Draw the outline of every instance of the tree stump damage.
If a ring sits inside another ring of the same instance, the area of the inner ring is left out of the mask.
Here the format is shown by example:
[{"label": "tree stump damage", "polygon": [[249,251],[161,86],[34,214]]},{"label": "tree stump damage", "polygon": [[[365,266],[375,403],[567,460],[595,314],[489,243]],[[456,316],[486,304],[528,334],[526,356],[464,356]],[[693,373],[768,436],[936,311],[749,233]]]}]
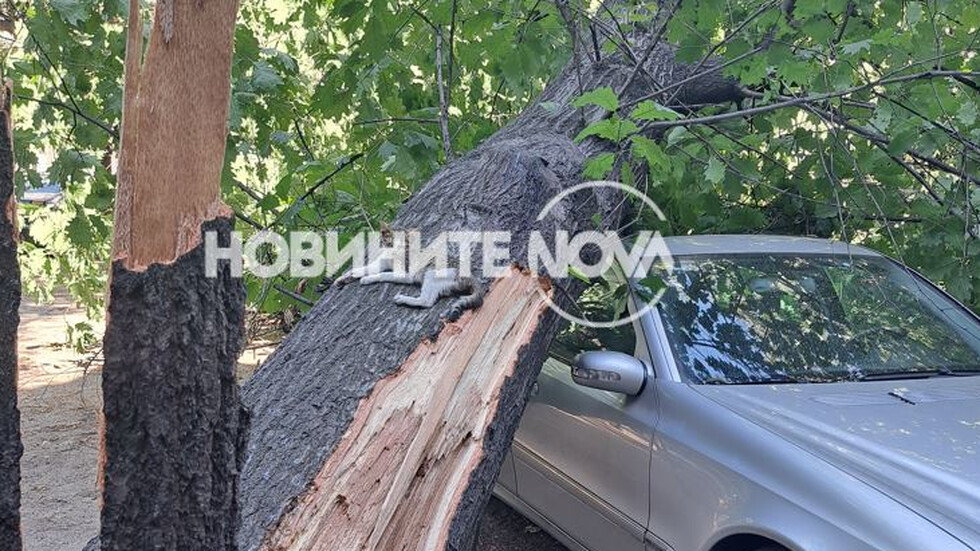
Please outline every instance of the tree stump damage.
[{"label": "tree stump damage", "polygon": [[104,422],[101,479],[103,484],[100,541],[102,550],[165,549],[233,550],[238,519],[237,501],[240,458],[246,427],[236,377],[237,360],[243,344],[245,286],[224,266],[216,278],[206,278],[202,232],[215,231],[223,245],[228,245],[232,212],[219,201],[230,91],[230,73],[237,2],[233,0],[157,2],[156,15],[144,60],[139,0],[130,1],[122,138],[120,153],[112,267],[103,370]]},{"label": "tree stump damage", "polygon": [[20,514],[20,462],[23,450],[20,435],[20,417],[17,398],[18,361],[17,356],[17,334],[21,296],[20,274],[17,259],[18,230],[16,204],[14,189],[14,165],[11,111],[11,90],[8,84],[0,88],[0,176],[0,549],[15,551],[21,550]]}]

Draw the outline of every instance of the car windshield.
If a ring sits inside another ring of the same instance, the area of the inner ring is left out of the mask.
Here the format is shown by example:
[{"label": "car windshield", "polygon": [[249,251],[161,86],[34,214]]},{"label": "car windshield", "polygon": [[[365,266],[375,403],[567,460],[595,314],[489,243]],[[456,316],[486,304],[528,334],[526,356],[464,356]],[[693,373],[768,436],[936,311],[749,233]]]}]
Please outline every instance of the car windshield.
[{"label": "car windshield", "polygon": [[683,379],[696,384],[755,384],[915,378],[929,376],[966,376],[980,371],[980,324],[971,314],[901,266],[884,258],[870,257],[778,255],[687,256],[676,259],[674,269],[660,278],[667,288],[658,306]]}]

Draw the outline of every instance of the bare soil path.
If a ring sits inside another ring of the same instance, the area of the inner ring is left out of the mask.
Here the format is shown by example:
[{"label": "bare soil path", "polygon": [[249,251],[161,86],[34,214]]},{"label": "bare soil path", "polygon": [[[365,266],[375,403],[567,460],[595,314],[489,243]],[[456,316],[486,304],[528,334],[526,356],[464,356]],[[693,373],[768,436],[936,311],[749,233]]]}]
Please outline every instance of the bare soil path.
[{"label": "bare soil path", "polygon": [[22,321],[19,334],[19,397],[22,416],[22,436],[25,450],[22,462],[22,518],[25,548],[29,551],[79,550],[96,534],[99,520],[97,504],[96,471],[98,452],[98,413],[102,408],[98,365],[92,365],[87,372],[77,363],[84,358],[62,345],[67,341],[66,328],[68,324],[85,321],[84,313],[73,306],[65,296],[59,295],[52,305],[38,305],[25,302],[21,309]]}]

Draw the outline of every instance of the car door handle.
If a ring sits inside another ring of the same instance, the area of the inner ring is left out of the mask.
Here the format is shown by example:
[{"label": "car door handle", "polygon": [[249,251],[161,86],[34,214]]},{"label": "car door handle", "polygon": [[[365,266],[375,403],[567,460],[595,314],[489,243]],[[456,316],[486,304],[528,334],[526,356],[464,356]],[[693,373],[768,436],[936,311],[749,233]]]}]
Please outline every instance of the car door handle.
[{"label": "car door handle", "polygon": [[538,396],[538,395],[540,391],[540,386],[538,382],[534,382],[530,390],[529,397],[533,398]]}]

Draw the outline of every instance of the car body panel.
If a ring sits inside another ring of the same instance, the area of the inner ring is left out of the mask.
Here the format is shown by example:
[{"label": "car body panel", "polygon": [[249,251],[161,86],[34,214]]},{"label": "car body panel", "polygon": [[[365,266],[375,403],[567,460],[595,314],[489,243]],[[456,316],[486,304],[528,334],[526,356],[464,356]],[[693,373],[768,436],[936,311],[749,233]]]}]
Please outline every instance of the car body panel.
[{"label": "car body panel", "polygon": [[950,378],[939,379],[867,382],[818,385],[695,387],[699,392],[783,439],[797,445],[911,507],[976,546],[980,546],[980,389],[980,377]]},{"label": "car body panel", "polygon": [[[632,519],[647,529],[645,550],[707,551],[728,535],[751,534],[765,537],[793,551],[980,551],[980,378],[937,378],[925,380],[795,385],[700,386],[683,383],[657,309],[634,324],[639,339],[637,356],[650,364],[651,377],[640,396],[628,399],[573,385],[568,366],[550,359],[544,368],[537,393],[529,403],[507,465],[513,465],[517,477],[501,479],[517,486],[498,489],[499,495],[574,550],[613,551],[637,549],[637,527],[622,519]],[[665,239],[673,256],[753,253],[881,256],[864,248],[824,240],[762,236],[697,236]],[[959,321],[974,324],[978,319],[964,310]],[[636,468],[646,457],[646,469]]]},{"label": "car body panel", "polygon": [[[549,518],[585,545],[616,545],[616,549],[641,549],[648,512],[648,503],[645,493],[635,491],[648,485],[650,448],[653,428],[649,420],[656,419],[656,406],[654,393],[645,393],[639,398],[630,398],[620,394],[581,387],[572,381],[569,365],[550,357],[543,366],[536,393],[528,404],[516,441],[520,451],[515,460],[519,496],[533,507],[549,508]],[[552,475],[543,473],[540,458],[547,458],[546,465],[580,486],[584,493],[574,488],[558,488]],[[580,508],[601,506],[608,505],[607,515],[594,515],[595,527],[583,520]],[[595,504],[582,504],[589,497],[594,497]]]},{"label": "car body panel", "polygon": [[[965,549],[961,543],[898,501],[805,450],[701,394],[699,387],[675,382],[657,382],[662,417],[655,434],[651,472],[651,522],[649,529],[677,549],[707,550],[726,533],[764,534],[793,550],[822,551],[875,549],[895,551]],[[882,515],[895,520],[883,526]]]},{"label": "car body panel", "polygon": [[767,253],[780,254],[829,255],[844,255],[882,257],[882,255],[861,246],[814,238],[761,235],[705,235],[701,236],[666,237],[663,241],[673,257],[681,256]]}]

